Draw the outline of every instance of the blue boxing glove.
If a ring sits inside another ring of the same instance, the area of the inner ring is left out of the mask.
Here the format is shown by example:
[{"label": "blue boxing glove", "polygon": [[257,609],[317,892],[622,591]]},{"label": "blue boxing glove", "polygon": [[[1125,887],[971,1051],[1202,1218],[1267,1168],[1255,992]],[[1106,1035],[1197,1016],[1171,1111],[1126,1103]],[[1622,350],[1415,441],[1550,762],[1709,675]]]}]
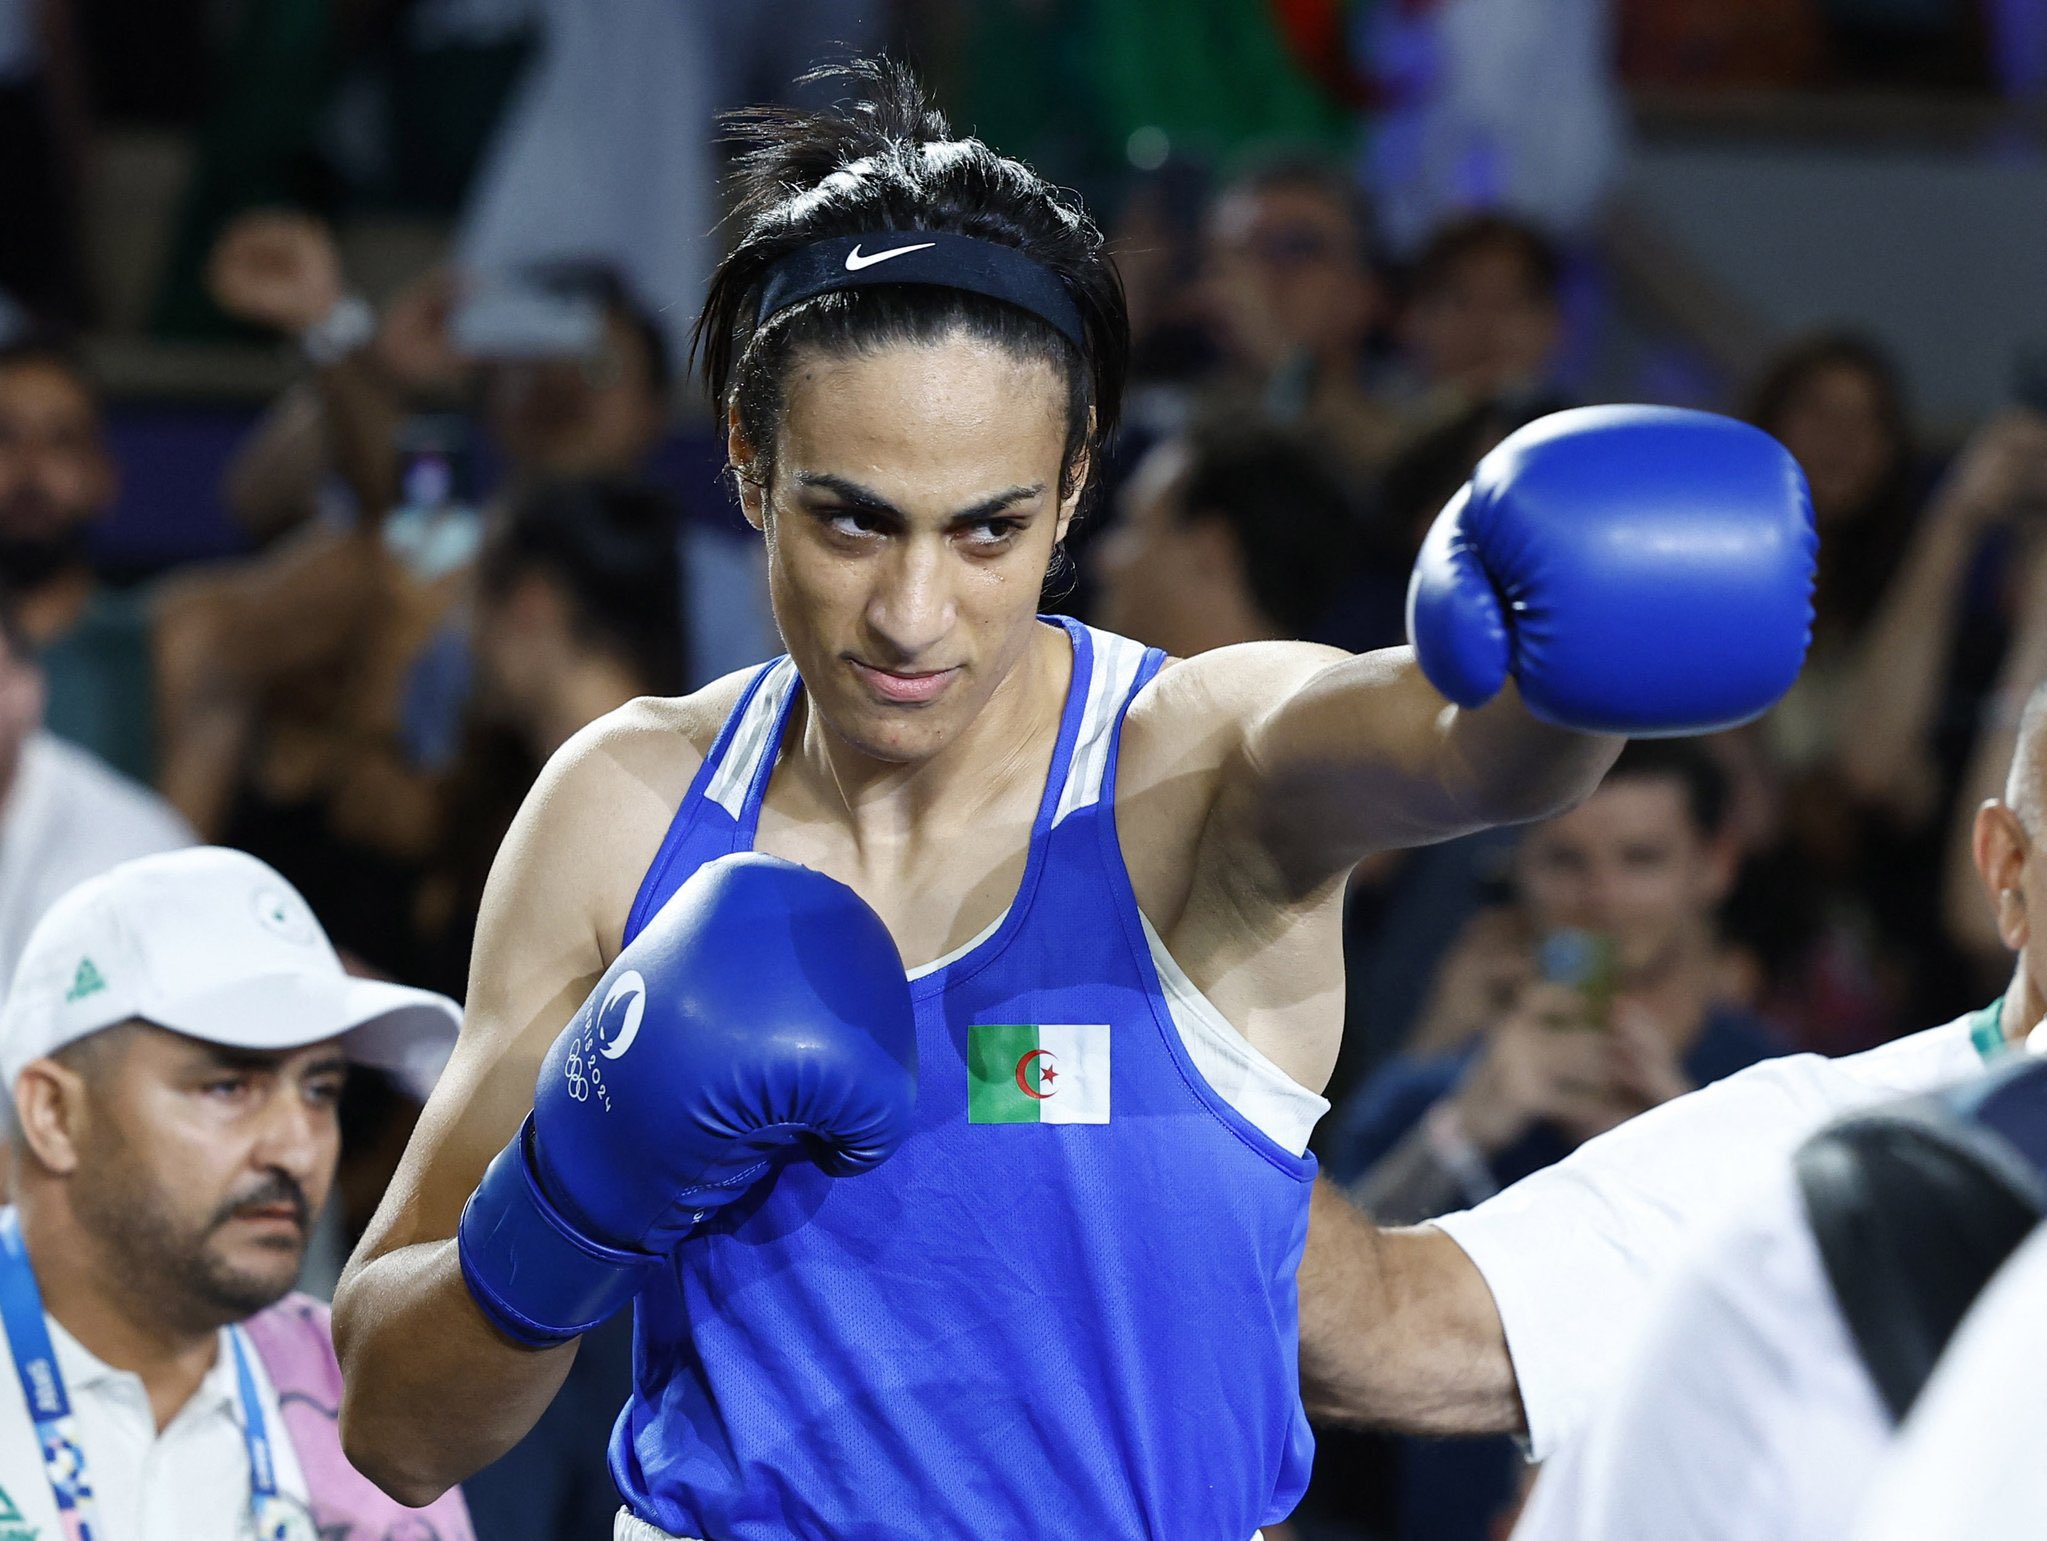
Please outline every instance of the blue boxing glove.
[{"label": "blue boxing glove", "polygon": [[1435,689],[1462,707],[1489,701],[1512,675],[1531,714],[1568,730],[1640,736],[1695,735],[1738,725],[1765,712],[1793,684],[1810,639],[1817,540],[1804,476],[1788,452],[1761,430],[1716,414],[1626,405],[1547,415],[1494,448],[1431,528],[1416,564],[1408,594],[1408,628],[1419,665]]},{"label": "blue boxing glove", "polygon": [[916,1090],[915,1023],[902,960],[882,921],[849,888],[813,870],[750,852],[710,861],[692,875],[614,962],[554,1044],[538,1075],[533,1111],[511,1143],[494,1159],[460,1219],[458,1249],[465,1283],[485,1315],[509,1337],[537,1348],[566,1341],[603,1321],[644,1287],[667,1252],[704,1218],[739,1197],[788,1159],[808,1158],[837,1177],[862,1172],[884,1161],[909,1131]]}]

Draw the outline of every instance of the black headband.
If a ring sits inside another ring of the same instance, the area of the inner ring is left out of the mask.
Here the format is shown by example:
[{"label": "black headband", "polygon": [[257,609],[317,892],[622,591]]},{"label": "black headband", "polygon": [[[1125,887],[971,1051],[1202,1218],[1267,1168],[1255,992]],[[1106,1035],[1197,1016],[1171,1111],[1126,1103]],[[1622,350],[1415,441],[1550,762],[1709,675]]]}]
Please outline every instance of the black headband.
[{"label": "black headband", "polygon": [[762,282],[756,314],[756,327],[780,310],[825,293],[876,284],[926,284],[973,292],[1015,305],[1040,317],[1085,353],[1084,330],[1079,310],[1058,277],[1048,268],[1011,246],[946,232],[899,230],[825,239],[788,254],[771,267]]}]

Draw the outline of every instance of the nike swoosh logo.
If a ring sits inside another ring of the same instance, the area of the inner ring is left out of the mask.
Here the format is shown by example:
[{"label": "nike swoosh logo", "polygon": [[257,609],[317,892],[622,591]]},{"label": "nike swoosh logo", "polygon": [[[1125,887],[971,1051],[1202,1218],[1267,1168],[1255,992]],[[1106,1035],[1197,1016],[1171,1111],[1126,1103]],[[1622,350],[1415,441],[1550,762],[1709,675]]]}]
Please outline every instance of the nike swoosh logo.
[{"label": "nike swoosh logo", "polygon": [[902,246],[863,256],[858,245],[845,257],[844,267],[848,272],[856,272],[904,254],[933,247],[937,244],[929,242]]}]

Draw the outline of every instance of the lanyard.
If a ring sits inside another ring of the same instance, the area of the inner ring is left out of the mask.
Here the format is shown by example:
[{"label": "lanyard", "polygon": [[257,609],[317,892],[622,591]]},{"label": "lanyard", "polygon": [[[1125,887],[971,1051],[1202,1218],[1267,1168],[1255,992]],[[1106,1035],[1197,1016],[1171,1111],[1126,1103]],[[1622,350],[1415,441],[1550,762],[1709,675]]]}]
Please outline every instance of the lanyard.
[{"label": "lanyard", "polygon": [[[46,1324],[40,1294],[22,1239],[17,1212],[10,1208],[0,1210],[0,1312],[27,1406],[35,1425],[65,1541],[104,1541],[75,1419]],[[272,1445],[241,1332],[231,1329],[229,1337],[235,1362],[251,1478],[251,1512],[257,1535],[263,1541],[292,1534],[289,1514],[295,1507],[279,1498]]]}]

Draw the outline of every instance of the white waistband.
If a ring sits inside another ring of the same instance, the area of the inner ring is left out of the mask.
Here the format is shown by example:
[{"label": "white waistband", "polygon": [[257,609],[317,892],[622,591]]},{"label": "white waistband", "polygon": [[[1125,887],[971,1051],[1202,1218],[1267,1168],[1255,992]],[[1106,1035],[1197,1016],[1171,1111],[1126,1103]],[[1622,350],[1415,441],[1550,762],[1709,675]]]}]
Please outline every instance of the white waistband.
[{"label": "white waistband", "polygon": [[674,1537],[632,1514],[622,1505],[614,1519],[613,1541],[695,1541],[695,1538]]},{"label": "white waistband", "polygon": [[[622,1506],[615,1517],[613,1536],[613,1541],[696,1541],[696,1538],[676,1537],[631,1514],[629,1510]],[[1255,1532],[1252,1541],[1263,1541],[1262,1532]]]}]

